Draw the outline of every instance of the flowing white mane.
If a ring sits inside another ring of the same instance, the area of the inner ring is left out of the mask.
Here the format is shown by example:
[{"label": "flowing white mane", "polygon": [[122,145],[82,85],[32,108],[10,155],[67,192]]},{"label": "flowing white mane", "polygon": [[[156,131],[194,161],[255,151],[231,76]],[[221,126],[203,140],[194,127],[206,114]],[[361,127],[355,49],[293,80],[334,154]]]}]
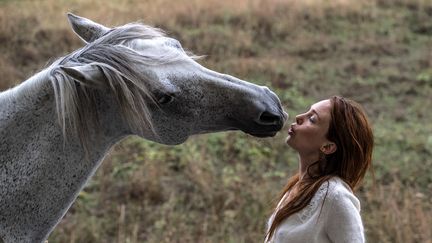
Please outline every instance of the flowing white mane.
[{"label": "flowing white mane", "polygon": [[[134,50],[131,40],[138,39],[150,39],[165,36],[161,30],[137,23],[132,23],[111,30],[101,37],[72,53],[58,60],[51,65],[51,82],[54,89],[58,117],[65,136],[70,132],[79,136],[82,143],[86,146],[86,135],[91,127],[97,126],[96,93],[102,90],[109,91],[116,98],[124,119],[134,129],[141,130],[145,128],[152,129],[151,117],[148,107],[148,101],[155,101],[148,89],[148,85],[156,81],[144,73],[138,73],[138,65],[144,65],[149,66],[178,61],[187,58],[197,58],[177,51],[165,51],[161,54],[154,54],[150,51],[144,54]],[[97,67],[104,74],[102,78],[94,80],[90,83],[83,83],[72,78],[63,71],[60,67],[75,67],[89,64]]]}]

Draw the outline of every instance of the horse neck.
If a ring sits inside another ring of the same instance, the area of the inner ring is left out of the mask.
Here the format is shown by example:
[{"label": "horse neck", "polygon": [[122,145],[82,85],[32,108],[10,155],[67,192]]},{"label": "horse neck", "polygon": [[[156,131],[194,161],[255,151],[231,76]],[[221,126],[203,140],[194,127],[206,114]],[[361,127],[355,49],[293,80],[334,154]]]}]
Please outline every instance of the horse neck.
[{"label": "horse neck", "polygon": [[0,94],[0,197],[2,202],[0,206],[0,237],[7,242],[12,241],[28,241],[35,242],[44,240],[65,213],[87,181],[91,177],[110,148],[128,133],[116,112],[115,105],[111,104],[109,99],[105,100],[101,99],[100,106],[103,111],[99,117],[101,126],[92,130],[89,135],[91,148],[86,155],[77,137],[68,137],[65,142],[61,128],[58,124],[55,106],[54,92],[49,79],[49,70],[44,70],[15,88],[11,89]]}]

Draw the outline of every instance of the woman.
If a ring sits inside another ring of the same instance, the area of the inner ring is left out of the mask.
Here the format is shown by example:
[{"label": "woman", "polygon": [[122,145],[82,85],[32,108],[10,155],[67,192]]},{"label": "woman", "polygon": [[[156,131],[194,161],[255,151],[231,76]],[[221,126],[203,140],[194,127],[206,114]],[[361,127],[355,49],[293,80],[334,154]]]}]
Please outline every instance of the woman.
[{"label": "woman", "polygon": [[354,196],[353,191],[358,187],[371,163],[373,144],[373,136],[372,131],[364,111],[357,102],[337,96],[315,103],[308,112],[296,116],[296,121],[290,127],[288,131],[287,144],[299,153],[299,172],[290,178],[279,198],[279,202],[270,218],[265,241],[278,243],[283,242],[297,243],[330,242],[337,242],[356,243],[365,241],[362,221],[360,215],[360,204],[358,199]]}]

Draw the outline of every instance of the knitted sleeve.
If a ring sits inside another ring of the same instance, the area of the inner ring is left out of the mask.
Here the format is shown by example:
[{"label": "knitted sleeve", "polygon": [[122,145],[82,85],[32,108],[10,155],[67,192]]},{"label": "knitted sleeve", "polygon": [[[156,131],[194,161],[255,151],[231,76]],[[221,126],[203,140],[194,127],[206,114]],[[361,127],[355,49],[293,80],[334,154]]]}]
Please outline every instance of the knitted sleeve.
[{"label": "knitted sleeve", "polygon": [[360,214],[360,202],[348,189],[344,188],[339,188],[336,191],[334,196],[331,200],[331,204],[325,227],[326,227],[326,232],[331,241],[335,243],[365,243],[364,230]]}]

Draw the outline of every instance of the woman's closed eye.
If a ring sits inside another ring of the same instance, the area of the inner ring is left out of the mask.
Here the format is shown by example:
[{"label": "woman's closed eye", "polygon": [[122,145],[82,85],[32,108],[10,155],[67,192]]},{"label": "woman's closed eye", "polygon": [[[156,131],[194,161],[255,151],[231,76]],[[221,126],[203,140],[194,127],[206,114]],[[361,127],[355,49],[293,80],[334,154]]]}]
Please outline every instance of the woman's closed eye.
[{"label": "woman's closed eye", "polygon": [[309,115],[311,116],[308,116],[309,121],[312,123],[316,123],[316,119],[314,115]]}]

